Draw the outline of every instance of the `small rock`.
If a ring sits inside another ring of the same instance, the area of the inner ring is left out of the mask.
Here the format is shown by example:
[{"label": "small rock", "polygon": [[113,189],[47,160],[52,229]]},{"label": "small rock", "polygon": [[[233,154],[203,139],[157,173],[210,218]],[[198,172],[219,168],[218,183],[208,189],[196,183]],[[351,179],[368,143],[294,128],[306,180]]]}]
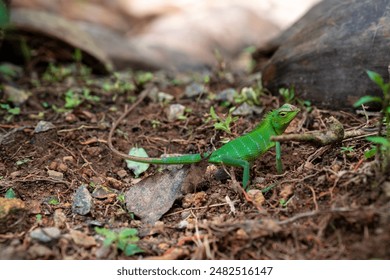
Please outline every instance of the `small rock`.
[{"label": "small rock", "polygon": [[59,164],[55,161],[54,161],[50,162],[50,163],[48,167],[48,169],[52,170],[56,170],[58,165]]},{"label": "small rock", "polygon": [[126,170],[122,169],[118,171],[117,172],[116,174],[121,178],[123,178],[127,176],[128,175]]},{"label": "small rock", "polygon": [[63,173],[52,170],[48,170],[47,173],[50,178],[58,180],[62,180],[64,176]]},{"label": "small rock", "polygon": [[102,246],[96,250],[95,255],[97,259],[107,259],[110,254],[112,251],[112,247],[110,246]]},{"label": "small rock", "polygon": [[74,163],[74,159],[73,156],[64,156],[62,160],[64,161],[62,162],[67,162]]},{"label": "small rock", "polygon": [[202,84],[195,82],[194,82],[187,86],[186,85],[185,92],[185,96],[190,98],[198,96],[204,92],[205,90],[205,86]]},{"label": "small rock", "polygon": [[93,202],[92,197],[85,185],[81,185],[76,191],[73,199],[72,210],[73,213],[81,215],[85,215],[89,213],[90,212],[93,205]]},{"label": "small rock", "polygon": [[237,91],[233,88],[229,88],[222,91],[217,94],[215,100],[219,101],[223,101],[234,102],[234,97],[237,93]]},{"label": "small rock", "polygon": [[97,156],[101,154],[102,152],[102,148],[100,147],[89,147],[86,149],[89,155],[92,156]]},{"label": "small rock", "polygon": [[260,114],[263,112],[263,108],[257,106],[246,104],[248,103],[243,103],[236,109],[232,112],[232,115],[241,116],[245,116],[250,115],[254,113],[256,114]]},{"label": "small rock", "polygon": [[241,229],[239,229],[236,231],[236,235],[237,239],[245,240],[249,238],[249,237],[245,230]]},{"label": "small rock", "polygon": [[10,176],[13,180],[14,179],[21,176],[22,172],[20,171],[15,171],[11,173],[10,172]]},{"label": "small rock", "polygon": [[88,226],[93,227],[100,227],[104,226],[104,223],[101,222],[97,220],[89,220],[91,221],[87,221]]},{"label": "small rock", "polygon": [[62,209],[56,209],[53,216],[54,223],[56,227],[62,229],[60,228],[65,228],[66,224],[66,216],[63,212]]},{"label": "small rock", "polygon": [[33,258],[46,258],[53,255],[53,254],[52,250],[45,246],[40,244],[33,244],[28,250],[28,252],[31,256]]},{"label": "small rock", "polygon": [[42,121],[39,121],[34,130],[34,133],[38,133],[47,131],[51,129],[54,129],[56,127],[53,123],[41,120]]},{"label": "small rock", "polygon": [[266,178],[264,177],[256,177],[253,179],[253,183],[256,184],[263,184],[265,182]]},{"label": "small rock", "polygon": [[188,224],[189,224],[187,220],[183,220],[179,222],[177,226],[178,229],[183,229],[187,228]]},{"label": "small rock", "polygon": [[160,102],[164,103],[168,103],[174,99],[174,96],[171,95],[164,92],[158,92],[157,95],[157,101]]},{"label": "small rock", "polygon": [[90,182],[94,184],[95,185],[100,185],[104,184],[104,180],[105,182],[104,178],[96,176],[94,176],[90,178]]},{"label": "small rock", "polygon": [[91,236],[89,236],[84,233],[77,230],[72,230],[71,228],[70,233],[70,235],[73,241],[76,245],[81,246],[87,248],[89,248],[97,245],[96,240]]},{"label": "small rock", "polygon": [[57,170],[61,172],[66,172],[68,170],[68,166],[66,164],[62,163],[61,163],[57,166]]},{"label": "small rock", "polygon": [[282,198],[287,201],[289,198],[293,193],[293,185],[289,184],[286,185],[285,184],[280,192],[280,194],[281,198]]},{"label": "small rock", "polygon": [[184,115],[185,108],[186,107],[180,104],[173,104],[169,106],[166,113],[167,115],[168,120],[171,121],[175,120]]},{"label": "small rock", "polygon": [[14,87],[9,85],[3,84],[2,86],[5,97],[4,101],[5,100],[10,100],[15,106],[19,106],[23,104],[28,100],[29,96],[31,96],[31,92],[30,92],[20,89]]},{"label": "small rock", "polygon": [[177,198],[181,196],[181,188],[188,172],[188,168],[183,168],[175,172],[167,172],[157,173],[141,181],[132,187],[125,193],[126,207],[129,212],[132,212],[144,222],[149,224],[153,224],[160,219],[162,215],[166,213],[172,206]]},{"label": "small rock", "polygon": [[117,189],[121,189],[123,187],[123,183],[120,181],[116,179],[111,177],[107,177],[106,180],[107,180],[107,184],[111,187]]},{"label": "small rock", "polygon": [[15,198],[10,198],[12,199],[0,197],[0,234],[13,231],[24,224],[25,215],[28,209],[23,201],[19,199]]},{"label": "small rock", "polygon": [[260,190],[256,189],[250,189],[247,194],[251,199],[254,204],[259,207],[265,202],[265,200],[264,196]]},{"label": "small rock", "polygon": [[77,117],[72,113],[68,113],[65,117],[65,121],[69,123],[73,123],[77,121]]},{"label": "small rock", "polygon": [[38,228],[30,232],[30,237],[33,239],[43,243],[47,243],[51,242],[60,238],[61,234],[60,230],[56,227],[48,227],[44,228]]}]

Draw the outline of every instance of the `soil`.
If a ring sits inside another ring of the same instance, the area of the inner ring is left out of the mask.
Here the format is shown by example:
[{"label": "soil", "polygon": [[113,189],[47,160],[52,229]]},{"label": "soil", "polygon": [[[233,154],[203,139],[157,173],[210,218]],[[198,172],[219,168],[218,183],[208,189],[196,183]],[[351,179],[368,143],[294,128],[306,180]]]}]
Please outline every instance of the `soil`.
[{"label": "soil", "polygon": [[[1,124],[0,153],[0,196],[4,197],[8,189],[13,189],[20,205],[15,205],[20,211],[1,219],[0,257],[6,259],[390,259],[390,209],[389,178],[379,171],[378,162],[375,158],[365,159],[364,153],[371,145],[362,137],[353,138],[337,145],[320,147],[294,142],[282,144],[282,156],[285,174],[278,175],[275,166],[275,151],[271,150],[254,162],[251,171],[251,189],[269,191],[244,193],[240,187],[242,172],[239,168],[226,168],[228,175],[209,167],[193,191],[182,195],[159,221],[150,225],[128,212],[121,196],[138,181],[160,171],[158,166],[151,166],[138,180],[127,167],[124,160],[114,155],[106,144],[111,125],[144,89],[152,86],[175,97],[172,103],[179,103],[190,109],[180,119],[168,120],[166,110],[170,104],[146,98],[120,125],[113,138],[114,146],[125,153],[133,146],[143,147],[150,156],[158,157],[162,154],[206,152],[220,146],[223,138],[233,138],[251,130],[259,121],[263,114],[252,114],[241,117],[231,125],[231,134],[214,129],[212,121],[206,122],[212,105],[220,116],[226,116],[229,108],[209,96],[227,88],[239,89],[255,84],[250,76],[216,71],[210,74],[203,94],[195,97],[186,97],[184,93],[189,82],[202,80],[199,75],[175,76],[165,73],[154,73],[153,81],[145,82],[129,75],[134,87],[124,90],[119,86],[104,90],[102,85],[109,80],[112,85],[119,81],[114,78],[70,75],[57,81],[46,81],[33,75],[25,75],[13,81],[16,87],[28,90],[32,94],[20,105],[21,114],[12,115],[4,109],[0,111]],[[313,106],[310,111],[303,109],[286,133],[300,133],[325,128],[325,118],[334,115],[349,131],[367,124],[366,116],[348,112],[322,110]],[[136,228],[140,239],[137,244],[144,252],[128,256],[114,245],[103,246],[104,238],[95,231],[96,226],[116,231],[125,228]],[[76,214],[72,209],[75,191],[84,184],[91,193],[100,185],[112,190],[109,194],[93,197],[93,208],[85,215]],[[81,97],[82,103],[64,111],[66,91],[89,88],[91,96],[98,96],[100,100]],[[45,243],[32,237],[31,233],[37,228],[60,228],[60,235]],[[282,99],[264,94],[259,99],[265,112],[281,105]],[[51,122],[55,127],[43,132],[33,132],[39,120]],[[369,116],[369,123],[373,124],[378,120],[378,116]],[[8,101],[3,96],[2,105]]]}]

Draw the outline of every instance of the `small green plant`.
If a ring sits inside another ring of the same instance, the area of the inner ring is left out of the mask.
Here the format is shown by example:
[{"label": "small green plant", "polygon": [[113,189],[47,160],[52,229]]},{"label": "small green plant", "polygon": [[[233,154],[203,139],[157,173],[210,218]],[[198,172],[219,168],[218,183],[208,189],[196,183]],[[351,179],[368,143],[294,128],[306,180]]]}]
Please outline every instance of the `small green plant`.
[{"label": "small green plant", "polygon": [[39,224],[41,223],[42,219],[42,215],[40,214],[36,214],[35,218],[36,216],[36,223]]},{"label": "small green plant", "polygon": [[344,154],[348,156],[352,156],[353,155],[355,151],[354,148],[356,147],[352,146],[342,146],[340,150],[341,154]]},{"label": "small green plant", "polygon": [[139,85],[143,85],[147,83],[152,80],[154,76],[153,73],[149,72],[145,72],[142,71],[138,72],[137,72],[135,76],[135,80]]},{"label": "small green plant", "polygon": [[290,89],[285,88],[281,88],[279,89],[279,93],[283,98],[285,103],[296,103],[305,108],[307,112],[310,112],[312,110],[311,103],[311,102],[307,100],[303,100],[295,96],[295,90],[292,86]]},{"label": "small green plant", "polygon": [[262,91],[257,88],[247,87],[243,87],[240,92],[235,92],[233,98],[234,102],[238,104],[244,103],[248,103],[250,105],[260,105],[260,97],[262,93]]},{"label": "small green plant", "polygon": [[214,107],[210,107],[210,118],[214,123],[214,128],[217,130],[222,130],[229,134],[231,134],[231,127],[230,129],[231,124],[238,120],[240,118],[237,116],[233,117],[232,114],[232,113],[235,109],[235,107],[230,108],[227,116],[225,119],[217,115],[215,111]]},{"label": "small green plant", "polygon": [[7,112],[11,117],[12,118],[14,116],[19,115],[21,111],[20,108],[21,107],[12,107],[7,103],[1,103],[0,106],[0,108],[6,111],[7,111]]},{"label": "small green plant", "polygon": [[125,203],[125,195],[124,194],[120,194],[118,195],[117,196],[117,200],[121,203]]},{"label": "small green plant", "polygon": [[73,109],[79,106],[82,102],[82,100],[79,94],[75,93],[74,91],[70,89],[65,94],[65,103],[64,107],[67,109]]},{"label": "small green plant", "polygon": [[50,206],[51,205],[55,206],[61,203],[59,202],[58,198],[54,197],[50,197],[47,202]]},{"label": "small green plant", "polygon": [[291,89],[285,88],[281,88],[279,89],[279,93],[283,98],[285,103],[293,103],[294,100],[295,102],[295,92],[294,88],[289,88]]},{"label": "small green plant", "polygon": [[[382,77],[377,73],[373,71],[367,70],[366,72],[368,76],[381,90],[383,94],[383,97],[373,96],[369,95],[361,97],[354,105],[354,107],[358,107],[364,104],[369,103],[377,103],[381,104],[381,118],[379,122],[378,128],[378,132],[377,136],[371,136],[365,138],[369,141],[373,144],[372,148],[365,153],[366,158],[371,157],[379,153],[379,155],[382,160],[382,166],[384,171],[386,171],[390,164],[390,82],[385,83]],[[385,135],[382,134],[383,123],[385,126]]]},{"label": "small green plant", "polygon": [[16,78],[16,77],[20,76],[21,72],[21,70],[15,66],[6,63],[2,63],[1,65],[0,63],[0,73],[5,79],[9,81]]},{"label": "small green plant", "polygon": [[57,66],[53,63],[50,63],[47,68],[45,72],[43,74],[42,79],[47,82],[53,83],[58,82],[63,80],[71,75],[73,71],[71,67],[69,66]]},{"label": "small green plant", "polygon": [[279,202],[280,206],[285,207],[286,207],[289,201],[290,200],[286,200],[282,198],[282,199],[279,200]]},{"label": "small green plant", "polygon": [[12,188],[10,188],[6,191],[5,196],[5,198],[10,198],[8,199],[15,198],[16,198],[16,194]]},{"label": "small green plant", "polygon": [[157,128],[161,125],[161,122],[157,120],[151,120],[150,123],[151,121],[152,128],[156,129]]},{"label": "small green plant", "polygon": [[100,101],[100,97],[99,96],[95,96],[90,94],[90,90],[87,88],[82,88],[82,93],[78,93],[71,89],[68,90],[65,94],[65,103],[64,108],[67,109],[75,109],[85,101],[95,102],[99,102]]},{"label": "small green plant", "polygon": [[137,236],[138,232],[135,228],[127,228],[123,229],[118,233],[114,231],[104,228],[95,227],[95,231],[99,234],[105,237],[103,244],[105,246],[110,246],[111,244],[115,244],[116,248],[124,252],[125,256],[131,256],[138,253],[142,253],[144,251],[135,244],[139,241],[139,237]]}]

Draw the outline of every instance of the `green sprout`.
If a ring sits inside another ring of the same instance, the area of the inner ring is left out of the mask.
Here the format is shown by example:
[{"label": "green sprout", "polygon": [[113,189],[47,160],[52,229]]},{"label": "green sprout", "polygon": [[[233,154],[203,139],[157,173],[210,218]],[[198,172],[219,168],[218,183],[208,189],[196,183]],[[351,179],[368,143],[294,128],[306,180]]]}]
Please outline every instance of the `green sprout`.
[{"label": "green sprout", "polygon": [[55,206],[61,203],[59,202],[58,198],[54,197],[50,197],[47,202],[50,206],[51,205]]},{"label": "green sprout", "polygon": [[12,107],[8,104],[6,103],[1,103],[0,106],[0,108],[6,111],[7,111],[7,112],[10,116],[14,116],[19,115],[21,111],[20,108],[21,107]]},{"label": "green sprout", "polygon": [[352,146],[347,146],[349,147],[342,146],[340,149],[341,154],[344,154],[348,156],[352,156],[355,151],[354,148],[356,147]]},{"label": "green sprout", "polygon": [[5,196],[5,198],[12,199],[12,198],[16,198],[16,194],[14,190],[11,188],[10,188],[6,191]]},{"label": "green sprout", "polygon": [[238,120],[240,118],[237,116],[234,117],[233,118],[232,113],[235,109],[235,107],[230,108],[227,116],[225,119],[217,115],[215,111],[214,107],[210,107],[210,117],[214,122],[214,128],[217,130],[222,130],[229,134],[231,134],[231,130],[230,128],[231,124]]},{"label": "green sprout", "polygon": [[95,227],[95,231],[99,234],[105,237],[103,244],[105,246],[111,246],[113,243],[119,250],[123,251],[126,256],[130,256],[134,255],[138,253],[142,253],[144,251],[135,244],[139,241],[139,237],[137,236],[138,232],[135,228],[127,228],[123,229],[118,233],[112,230],[104,228]]},{"label": "green sprout", "polygon": [[311,103],[309,100],[303,100],[299,98],[295,95],[295,90],[292,86],[290,89],[285,88],[281,88],[279,89],[279,93],[283,98],[285,103],[289,103],[293,104],[294,103],[298,104],[302,107],[306,109],[307,112],[310,112],[312,110]]},{"label": "green sprout", "polygon": [[262,91],[258,89],[255,89],[251,87],[243,87],[240,92],[235,92],[234,96],[233,98],[235,103],[239,104],[243,103],[247,103],[250,105],[260,105],[260,97],[262,93]]},{"label": "green sprout", "polygon": [[[377,73],[373,71],[367,70],[366,72],[368,76],[381,90],[383,94],[383,97],[369,95],[361,97],[354,105],[354,107],[358,107],[364,104],[369,103],[377,103],[381,104],[381,119],[379,123],[378,130],[378,134],[375,136],[371,136],[365,138],[369,141],[373,144],[370,150],[365,153],[365,157],[368,158],[372,157],[379,153],[379,155],[382,160],[382,167],[385,172],[390,164],[390,83],[385,83],[382,77]],[[385,135],[382,135],[382,131],[383,123],[385,126]]]},{"label": "green sprout", "polygon": [[152,80],[154,76],[153,73],[149,72],[145,72],[142,71],[138,72],[137,72],[135,76],[135,80],[139,85],[143,85],[147,83]]}]

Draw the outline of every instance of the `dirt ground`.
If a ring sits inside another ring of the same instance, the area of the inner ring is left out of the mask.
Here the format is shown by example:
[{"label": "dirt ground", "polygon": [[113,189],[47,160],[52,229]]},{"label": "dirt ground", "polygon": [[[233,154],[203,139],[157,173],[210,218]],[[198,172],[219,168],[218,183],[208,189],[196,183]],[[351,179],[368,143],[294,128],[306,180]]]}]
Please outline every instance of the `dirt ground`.
[{"label": "dirt ground", "polygon": [[[138,181],[127,167],[124,160],[114,155],[107,146],[107,138],[111,125],[144,89],[153,85],[160,91],[174,96],[170,104],[178,103],[190,109],[177,119],[168,121],[166,110],[170,105],[147,97],[120,125],[113,137],[114,146],[125,153],[133,146],[143,147],[150,156],[158,157],[162,154],[206,152],[220,146],[222,139],[235,137],[251,130],[259,121],[264,113],[283,103],[283,99],[265,94],[259,97],[263,113],[241,116],[231,127],[232,134],[214,129],[212,121],[206,122],[212,105],[221,117],[229,112],[222,102],[210,97],[227,88],[239,89],[256,84],[251,76],[217,72],[204,76],[199,75],[175,76],[164,73],[154,73],[152,81],[144,81],[142,74],[124,78],[69,75],[58,79],[23,75],[13,81],[17,88],[24,88],[32,94],[22,104],[20,114],[13,114],[5,109],[0,110],[0,197],[4,197],[9,188],[15,192],[16,202],[7,215],[0,220],[0,258],[7,259],[390,259],[390,201],[389,178],[378,172],[375,159],[365,159],[364,153],[371,145],[362,137],[356,137],[334,146],[316,147],[309,144],[293,142],[282,144],[282,155],[285,173],[278,176],[275,166],[275,151],[271,150],[255,161],[251,169],[251,189],[268,190],[251,199],[245,196],[240,188],[242,172],[239,168],[226,168],[232,176],[214,175],[215,169],[207,169],[193,193],[184,194],[158,222],[150,225],[128,212],[121,196]],[[367,124],[366,116],[348,112],[322,110],[313,106],[309,113],[304,107],[286,133],[298,133],[325,128],[325,118],[335,116],[348,131],[359,128]],[[114,245],[103,247],[103,237],[95,232],[96,226],[114,230],[125,228],[136,228],[140,239],[137,244],[144,251],[128,257]],[[73,212],[72,207],[75,191],[84,184],[91,194],[100,185],[112,191],[92,198],[93,208],[85,216]],[[59,228],[59,233],[48,241],[40,241],[31,234],[39,228]],[[204,87],[203,93],[195,97],[186,97],[184,91],[194,80]],[[81,102],[75,106],[66,105],[65,93],[72,88]],[[39,120],[50,122],[55,127],[43,132],[33,132]],[[151,166],[140,178],[145,178],[159,172],[158,166]],[[372,125],[378,120],[375,114],[367,121]],[[9,104],[4,95],[0,103]],[[80,90],[89,88],[89,95]]]}]

